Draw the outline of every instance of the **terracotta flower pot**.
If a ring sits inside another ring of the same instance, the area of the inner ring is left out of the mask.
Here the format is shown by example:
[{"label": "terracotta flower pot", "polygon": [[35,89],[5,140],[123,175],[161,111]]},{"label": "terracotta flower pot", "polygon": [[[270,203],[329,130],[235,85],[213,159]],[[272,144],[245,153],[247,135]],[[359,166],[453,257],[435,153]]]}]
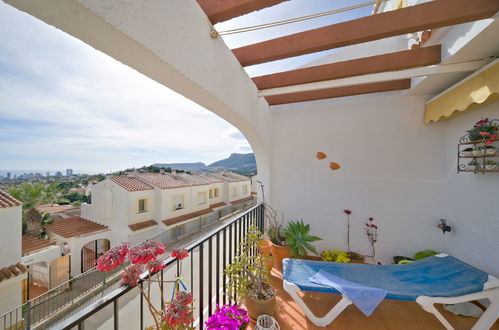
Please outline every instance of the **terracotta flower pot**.
[{"label": "terracotta flower pot", "polygon": [[352,263],[364,263],[365,260],[365,256],[362,255],[355,252],[350,252],[348,256],[349,256],[351,264]]},{"label": "terracotta flower pot", "polygon": [[277,269],[282,272],[282,260],[285,258],[291,258],[291,251],[289,247],[277,245],[273,244],[271,247],[271,252],[273,257],[274,257],[276,269]]},{"label": "terracotta flower pot", "polygon": [[266,256],[270,256],[271,254],[271,247],[273,244],[270,240],[266,240],[261,243],[260,243],[259,247],[262,254]]},{"label": "terracotta flower pot", "polygon": [[246,296],[244,303],[246,308],[248,312],[248,316],[255,321],[260,315],[268,315],[273,316],[274,314],[276,303],[276,295],[274,289],[274,294],[271,298],[264,300],[259,300],[255,299],[250,296]]}]

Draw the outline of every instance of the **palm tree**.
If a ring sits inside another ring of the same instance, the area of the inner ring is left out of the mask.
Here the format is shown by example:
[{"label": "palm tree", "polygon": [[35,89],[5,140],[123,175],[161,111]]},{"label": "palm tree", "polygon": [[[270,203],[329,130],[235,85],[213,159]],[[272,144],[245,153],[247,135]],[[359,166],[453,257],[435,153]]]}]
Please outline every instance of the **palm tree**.
[{"label": "palm tree", "polygon": [[38,206],[44,203],[47,203],[48,199],[45,190],[45,185],[41,183],[24,183],[17,187],[8,189],[9,193],[15,198],[23,202],[23,217],[25,220],[29,220],[33,221],[40,220],[41,216],[36,209]]}]

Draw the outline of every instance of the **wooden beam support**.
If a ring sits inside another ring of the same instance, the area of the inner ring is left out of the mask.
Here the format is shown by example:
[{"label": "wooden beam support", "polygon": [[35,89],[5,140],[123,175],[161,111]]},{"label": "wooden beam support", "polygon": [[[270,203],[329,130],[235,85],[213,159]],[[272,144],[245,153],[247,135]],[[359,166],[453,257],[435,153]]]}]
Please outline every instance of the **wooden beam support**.
[{"label": "wooden beam support", "polygon": [[371,41],[394,36],[479,20],[492,17],[499,9],[499,0],[435,0],[429,2],[392,11],[382,13],[332,25],[286,36],[234,49],[233,52],[243,66],[247,66],[330,49]]},{"label": "wooden beam support", "polygon": [[362,75],[407,69],[432,65],[437,64],[441,62],[441,45],[434,46],[402,51],[339,62],[321,65],[261,76],[252,78],[259,90],[323,81]]},{"label": "wooden beam support", "polygon": [[316,100],[349,96],[365,94],[400,90],[409,89],[411,85],[411,79],[400,80],[372,83],[359,85],[340,87],[325,89],[301,92],[268,96],[264,97],[270,105],[275,105],[300,102]]},{"label": "wooden beam support", "polygon": [[202,8],[212,23],[213,24],[220,22],[229,20],[233,18],[275,5],[288,0],[197,0],[198,3]]}]

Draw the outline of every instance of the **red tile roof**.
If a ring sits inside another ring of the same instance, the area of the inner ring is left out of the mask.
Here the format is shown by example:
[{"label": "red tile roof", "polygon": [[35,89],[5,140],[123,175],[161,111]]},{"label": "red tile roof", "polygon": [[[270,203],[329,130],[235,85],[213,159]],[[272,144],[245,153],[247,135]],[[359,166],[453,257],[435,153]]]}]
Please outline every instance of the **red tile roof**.
[{"label": "red tile roof", "polygon": [[245,198],[230,202],[232,203],[230,204],[235,204],[245,202],[253,199],[255,197],[251,196],[246,198]]},{"label": "red tile roof", "polygon": [[55,243],[57,242],[46,239],[41,239],[31,235],[23,235],[22,238],[22,255],[24,256],[36,251],[40,250],[45,248],[57,244]]},{"label": "red tile roof", "polygon": [[23,265],[21,263],[17,263],[17,264],[6,267],[1,268],[0,271],[0,283],[1,281],[10,279],[11,277],[15,277],[25,273],[27,272],[27,268]]},{"label": "red tile roof", "polygon": [[212,212],[212,208],[208,208],[206,209],[190,213],[184,215],[171,218],[163,220],[164,225],[171,225],[198,217]]},{"label": "red tile roof", "polygon": [[172,176],[176,179],[178,179],[192,185],[209,185],[211,182],[204,177],[199,175],[184,173],[178,173],[176,174],[172,174]]},{"label": "red tile roof", "polygon": [[210,207],[212,209],[221,207],[226,205],[226,203],[224,202],[218,202],[220,203],[211,204]]},{"label": "red tile roof", "polygon": [[220,183],[224,182],[224,181],[214,176],[209,175],[209,173],[195,173],[192,175],[198,176],[210,183]]},{"label": "red tile roof", "polygon": [[232,172],[211,172],[206,174],[217,179],[222,180],[226,182],[233,182],[250,181],[251,179],[245,176],[240,175]]},{"label": "red tile roof", "polygon": [[48,204],[47,204],[39,205],[36,209],[41,213],[47,213],[51,214],[56,213],[67,211],[73,209],[75,209],[75,207],[71,205]]},{"label": "red tile roof", "polygon": [[4,208],[18,206],[22,205],[22,203],[16,199],[6,192],[2,190],[0,190],[0,208]]},{"label": "red tile roof", "polygon": [[188,187],[192,185],[180,179],[175,178],[173,175],[167,173],[163,174],[155,173],[142,173],[135,176],[146,182],[161,189],[169,189],[173,188]]},{"label": "red tile roof", "polygon": [[115,176],[108,178],[125,189],[129,191],[137,191],[152,190],[155,188],[151,185],[146,183],[134,177],[126,175],[122,175],[124,176]]},{"label": "red tile roof", "polygon": [[108,229],[108,227],[82,218],[78,216],[73,216],[71,217],[57,220],[50,224],[46,226],[47,230],[65,238],[69,238],[79,236],[81,235]]},{"label": "red tile roof", "polygon": [[149,228],[155,226],[159,225],[158,224],[155,220],[149,220],[141,222],[140,222],[129,225],[128,226],[132,232],[134,232],[143,229]]}]

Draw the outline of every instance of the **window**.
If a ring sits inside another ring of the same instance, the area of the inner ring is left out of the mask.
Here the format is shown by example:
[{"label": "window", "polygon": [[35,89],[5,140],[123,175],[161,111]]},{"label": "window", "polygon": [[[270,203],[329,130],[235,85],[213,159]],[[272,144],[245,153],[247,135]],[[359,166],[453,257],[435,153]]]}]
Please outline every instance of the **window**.
[{"label": "window", "polygon": [[213,189],[209,189],[209,199],[212,199],[213,197]]},{"label": "window", "polygon": [[184,208],[184,196],[182,195],[176,195],[178,196],[174,196],[173,201],[174,201],[173,210],[179,210]]},{"label": "window", "polygon": [[214,191],[214,197],[217,198],[219,197],[219,188],[215,188]]},{"label": "window", "polygon": [[243,194],[247,194],[248,192],[248,185],[243,185]]},{"label": "window", "polygon": [[139,213],[146,212],[147,210],[147,204],[146,199],[140,199],[138,202],[138,211]]},{"label": "window", "polygon": [[207,201],[207,196],[206,192],[199,192],[198,195],[198,204],[205,204]]},{"label": "window", "polygon": [[237,187],[235,186],[234,185],[231,189],[231,197],[233,197],[237,195]]}]

